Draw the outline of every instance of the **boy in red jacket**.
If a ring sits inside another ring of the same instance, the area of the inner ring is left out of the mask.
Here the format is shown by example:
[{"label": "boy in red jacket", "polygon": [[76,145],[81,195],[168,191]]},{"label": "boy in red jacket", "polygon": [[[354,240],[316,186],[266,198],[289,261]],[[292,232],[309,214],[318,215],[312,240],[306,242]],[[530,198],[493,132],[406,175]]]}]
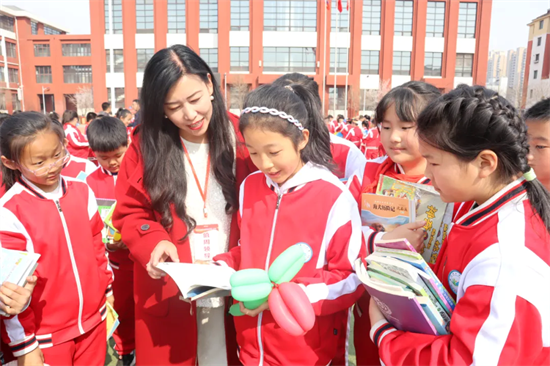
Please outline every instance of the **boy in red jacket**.
[{"label": "boy in red jacket", "polygon": [[[98,160],[99,168],[87,177],[87,182],[98,200],[115,200],[115,187],[117,175],[123,158],[128,146],[128,141],[125,124],[115,117],[104,116],[91,122],[87,130],[87,135],[91,148]],[[113,285],[113,290],[116,300],[113,308],[119,315],[120,324],[113,336],[115,340],[115,349],[122,360],[123,365],[131,364],[135,347],[134,326],[133,273],[133,263],[129,256],[129,252],[126,246],[120,241],[106,242],[106,248],[109,253],[109,263],[113,270],[115,278]]]}]

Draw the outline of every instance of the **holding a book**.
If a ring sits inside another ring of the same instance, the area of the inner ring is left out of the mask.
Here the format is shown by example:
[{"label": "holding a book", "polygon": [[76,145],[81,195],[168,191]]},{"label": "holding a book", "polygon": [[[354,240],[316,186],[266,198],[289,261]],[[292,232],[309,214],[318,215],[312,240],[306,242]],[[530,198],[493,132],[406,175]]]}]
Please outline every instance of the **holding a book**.
[{"label": "holding a book", "polygon": [[460,206],[455,220],[433,270],[448,292],[454,294],[456,301],[447,335],[407,332],[379,301],[371,300],[369,314],[372,325],[370,337],[379,348],[379,358],[387,365],[541,365],[550,363],[550,295],[546,287],[550,280],[550,196],[527,163],[528,147],[526,126],[514,108],[503,98],[494,92],[481,87],[470,87],[462,85],[429,105],[418,118],[417,127],[422,155],[427,159],[426,173],[444,202],[474,202]]}]

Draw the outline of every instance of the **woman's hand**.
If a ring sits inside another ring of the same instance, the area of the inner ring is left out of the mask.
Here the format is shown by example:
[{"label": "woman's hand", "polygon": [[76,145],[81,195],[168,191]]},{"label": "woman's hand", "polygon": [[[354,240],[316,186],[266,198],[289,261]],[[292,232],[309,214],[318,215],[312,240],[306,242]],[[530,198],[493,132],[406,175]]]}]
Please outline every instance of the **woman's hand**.
[{"label": "woman's hand", "polygon": [[424,248],[424,241],[426,234],[424,227],[426,223],[425,221],[419,221],[399,226],[390,232],[383,235],[382,238],[384,240],[407,239],[410,244],[414,247],[417,252],[421,253]]},{"label": "woman's hand", "polygon": [[29,276],[27,279],[27,284],[23,287],[7,282],[3,283],[0,287],[0,309],[9,315],[16,315],[22,312],[22,311],[27,305],[31,297],[32,292],[36,284],[37,280],[37,276]]},{"label": "woman's hand", "polygon": [[375,324],[381,320],[385,320],[385,318],[383,314],[376,303],[372,297],[370,300],[369,308],[369,312],[370,322],[371,326]]},{"label": "woman's hand", "polygon": [[155,248],[151,254],[151,258],[146,267],[148,274],[154,279],[159,279],[167,274],[156,267],[159,263],[165,262],[167,259],[171,259],[172,262],[179,262],[179,259],[176,246],[172,243],[168,241],[164,240],[157,244]]},{"label": "woman's hand", "polygon": [[267,301],[261,305],[257,308],[252,310],[250,309],[245,308],[242,302],[238,303],[240,304],[240,310],[242,313],[251,317],[255,317],[262,312],[266,310],[269,310],[269,305]]}]

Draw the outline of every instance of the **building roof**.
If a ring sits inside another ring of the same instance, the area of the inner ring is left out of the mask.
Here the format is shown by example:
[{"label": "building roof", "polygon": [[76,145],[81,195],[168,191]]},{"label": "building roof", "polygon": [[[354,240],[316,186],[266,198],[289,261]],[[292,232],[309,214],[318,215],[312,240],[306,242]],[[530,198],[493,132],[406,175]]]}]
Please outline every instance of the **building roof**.
[{"label": "building roof", "polygon": [[51,28],[64,32],[69,33],[68,29],[64,27],[61,27],[43,19],[42,17],[38,16],[16,6],[12,5],[0,5],[0,13],[4,13],[11,16],[16,17],[26,17],[43,24]]},{"label": "building roof", "polygon": [[532,25],[538,21],[539,21],[547,17],[550,17],[550,9],[548,9],[547,12],[541,15],[534,19],[533,19],[531,23],[527,24],[528,26]]}]

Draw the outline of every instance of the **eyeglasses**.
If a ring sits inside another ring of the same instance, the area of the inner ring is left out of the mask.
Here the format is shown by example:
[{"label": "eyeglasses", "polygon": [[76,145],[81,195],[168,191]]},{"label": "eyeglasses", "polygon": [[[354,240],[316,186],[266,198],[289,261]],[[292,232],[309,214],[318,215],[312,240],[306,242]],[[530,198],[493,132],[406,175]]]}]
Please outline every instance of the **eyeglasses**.
[{"label": "eyeglasses", "polygon": [[38,177],[44,176],[45,175],[49,173],[52,168],[56,168],[64,165],[70,160],[70,156],[66,148],[63,152],[63,156],[49,165],[46,165],[35,170],[32,170],[20,165],[19,166]]}]

